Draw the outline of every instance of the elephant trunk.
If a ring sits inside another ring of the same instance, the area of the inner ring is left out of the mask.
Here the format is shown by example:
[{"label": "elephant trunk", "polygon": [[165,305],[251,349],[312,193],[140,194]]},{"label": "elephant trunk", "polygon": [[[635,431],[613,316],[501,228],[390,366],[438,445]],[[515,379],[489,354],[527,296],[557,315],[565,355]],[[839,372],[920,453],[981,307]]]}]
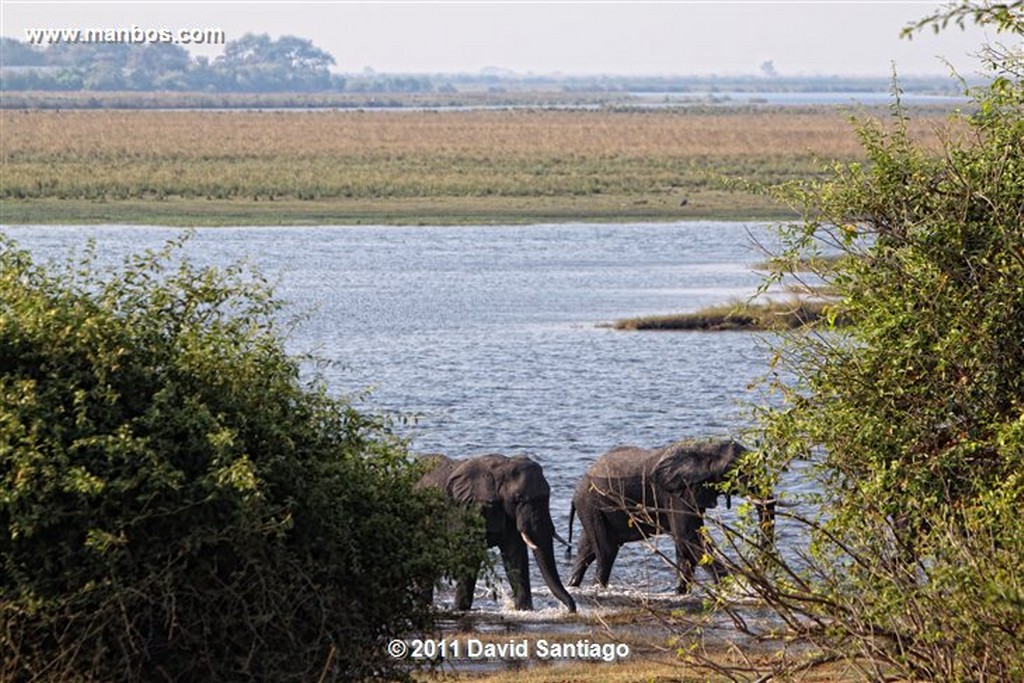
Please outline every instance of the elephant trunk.
[{"label": "elephant trunk", "polygon": [[[753,475],[749,469],[739,471],[736,477],[740,492],[744,493],[748,501],[753,503],[758,516],[758,527],[759,533],[758,542],[761,547],[765,549],[771,548],[774,544],[776,509],[777,499],[770,489],[766,490],[761,482],[766,473],[760,472]],[[727,489],[726,493],[727,507],[731,507],[731,490]],[[753,497],[751,493],[767,493],[765,497]]]},{"label": "elephant trunk", "polygon": [[576,604],[574,600],[562,584],[558,573],[554,550],[553,540],[555,533],[554,526],[549,513],[542,515],[517,515],[517,527],[525,542],[532,551],[542,577],[554,596],[566,606],[570,612],[576,612]]}]

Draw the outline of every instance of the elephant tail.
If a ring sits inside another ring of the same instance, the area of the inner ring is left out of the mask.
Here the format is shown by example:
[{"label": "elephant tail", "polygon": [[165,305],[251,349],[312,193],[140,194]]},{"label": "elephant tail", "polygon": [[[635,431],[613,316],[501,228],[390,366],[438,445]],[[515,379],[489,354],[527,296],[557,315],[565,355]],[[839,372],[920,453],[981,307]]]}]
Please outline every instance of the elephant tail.
[{"label": "elephant tail", "polygon": [[568,542],[566,552],[566,557],[571,559],[572,547],[572,543],[574,519],[576,511],[574,500],[570,507],[570,511],[568,529]]}]

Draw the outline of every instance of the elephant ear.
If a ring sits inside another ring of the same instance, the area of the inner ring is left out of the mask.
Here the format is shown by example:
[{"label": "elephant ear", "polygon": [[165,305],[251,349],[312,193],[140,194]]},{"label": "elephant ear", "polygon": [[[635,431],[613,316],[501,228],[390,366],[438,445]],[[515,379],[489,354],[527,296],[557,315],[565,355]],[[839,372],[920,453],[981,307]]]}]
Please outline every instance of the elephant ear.
[{"label": "elephant ear", "polygon": [[673,444],[665,448],[654,469],[653,476],[659,485],[668,490],[677,491],[703,483],[716,483],[721,481],[724,474],[740,455],[742,448],[734,442],[695,442],[685,441]]},{"label": "elephant ear", "polygon": [[463,462],[454,469],[449,477],[445,488],[446,494],[451,500],[461,504],[479,504],[487,506],[498,502],[498,487],[491,468],[482,462],[483,458],[477,458]]}]

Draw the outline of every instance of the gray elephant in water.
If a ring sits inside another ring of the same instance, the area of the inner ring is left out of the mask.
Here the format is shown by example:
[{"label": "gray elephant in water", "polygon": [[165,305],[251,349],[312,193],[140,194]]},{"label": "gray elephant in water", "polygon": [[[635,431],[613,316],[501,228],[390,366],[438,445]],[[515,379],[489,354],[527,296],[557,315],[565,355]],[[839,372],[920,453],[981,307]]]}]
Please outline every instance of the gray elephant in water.
[{"label": "gray elephant in water", "polygon": [[[427,456],[435,465],[420,481],[419,485],[434,487],[455,503],[479,507],[485,523],[487,546],[499,548],[517,610],[533,610],[527,548],[531,549],[544,580],[554,596],[572,612],[576,611],[575,601],[564,587],[557,571],[553,543],[556,534],[549,510],[550,488],[540,465],[525,456],[508,457],[496,453],[463,460],[452,459],[442,455]],[[456,581],[456,608],[460,610],[471,608],[478,571],[474,571]]]},{"label": "gray elephant in water", "polygon": [[[607,586],[612,566],[621,546],[625,543],[668,533],[674,538],[679,575],[678,592],[689,592],[695,568],[705,553],[703,528],[705,510],[716,506],[719,493],[716,489],[745,450],[739,443],[727,441],[682,441],[655,450],[622,445],[600,457],[581,478],[576,488],[570,512],[569,539],[571,544],[573,515],[578,514],[583,528],[579,541],[578,551],[569,586],[579,586],[590,564],[597,560],[597,583]],[[762,531],[770,538],[774,517],[774,501],[756,501]],[[706,565],[716,581],[727,572],[717,559]]]}]

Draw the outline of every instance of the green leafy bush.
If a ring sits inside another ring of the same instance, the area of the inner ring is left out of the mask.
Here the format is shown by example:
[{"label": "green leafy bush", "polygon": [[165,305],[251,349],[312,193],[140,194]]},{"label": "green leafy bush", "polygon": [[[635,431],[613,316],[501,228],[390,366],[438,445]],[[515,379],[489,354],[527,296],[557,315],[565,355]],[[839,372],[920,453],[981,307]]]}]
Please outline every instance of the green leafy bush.
[{"label": "green leafy bush", "polygon": [[989,55],[996,71],[989,86],[977,92],[973,109],[953,118],[940,154],[921,149],[907,133],[907,114],[896,103],[893,126],[869,120],[858,126],[869,163],[835,166],[833,178],[795,193],[806,209],[806,222],[783,231],[790,248],[783,263],[813,255],[821,240],[840,248],[847,258],[823,278],[843,299],[836,309],[850,323],[840,331],[823,320],[816,331],[794,334],[778,351],[775,363],[789,371],[776,382],[786,404],[763,410],[764,453],[780,472],[797,464],[814,479],[813,508],[788,509],[788,522],[807,525],[809,543],[794,562],[778,558],[769,572],[749,564],[748,579],[788,626],[818,646],[824,660],[852,661],[872,680],[1024,680],[1024,358],[1024,69],[1018,45],[1024,33],[1024,2],[1005,5],[963,3],[921,25],[972,18],[1007,31],[1018,47]]},{"label": "green leafy bush", "polygon": [[430,624],[424,590],[454,561],[444,530],[453,524],[438,497],[412,489],[417,475],[383,420],[365,415],[301,378],[299,362],[285,353],[276,318],[281,305],[258,275],[238,266],[223,270],[196,267],[178,255],[180,243],[130,259],[120,271],[103,272],[90,252],[79,262],[42,268],[8,238],[0,237],[0,668],[0,680],[106,681],[111,680],[347,680],[400,674],[384,648],[389,637]]}]

